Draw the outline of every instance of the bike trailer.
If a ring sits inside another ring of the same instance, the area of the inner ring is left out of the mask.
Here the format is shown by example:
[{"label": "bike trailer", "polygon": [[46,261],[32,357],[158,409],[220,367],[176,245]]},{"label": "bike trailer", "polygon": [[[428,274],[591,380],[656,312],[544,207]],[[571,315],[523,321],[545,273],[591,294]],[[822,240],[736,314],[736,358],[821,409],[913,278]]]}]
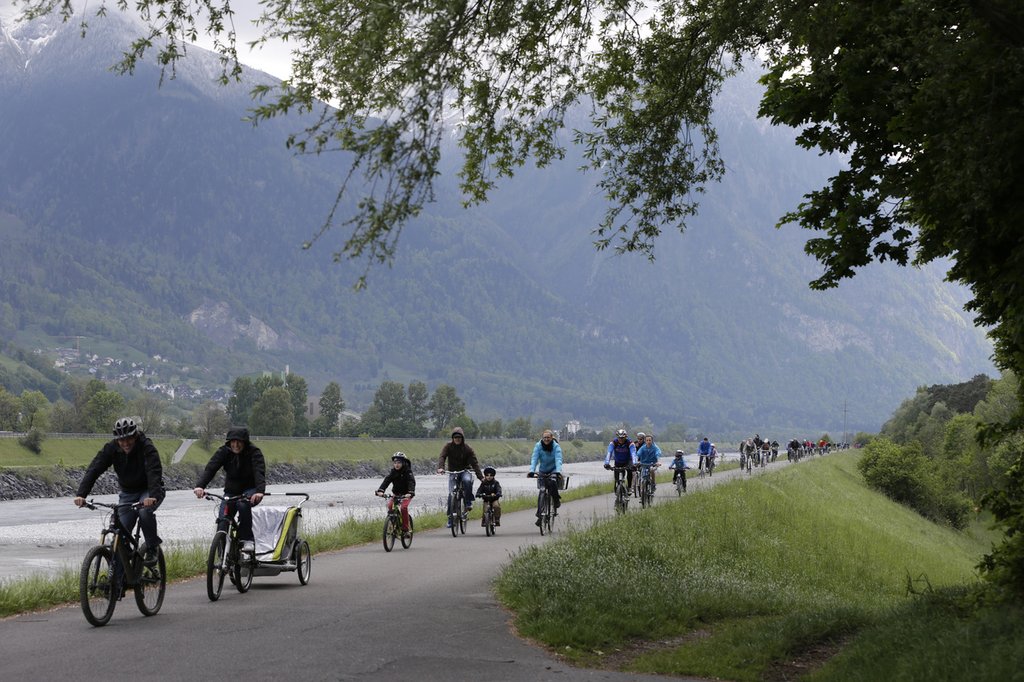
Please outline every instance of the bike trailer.
[{"label": "bike trailer", "polygon": [[559,490],[567,490],[569,487],[569,482],[570,476],[562,474],[559,479]]},{"label": "bike trailer", "polygon": [[252,508],[256,559],[261,562],[285,562],[290,559],[301,520],[301,512],[298,506],[282,507],[261,507]]}]

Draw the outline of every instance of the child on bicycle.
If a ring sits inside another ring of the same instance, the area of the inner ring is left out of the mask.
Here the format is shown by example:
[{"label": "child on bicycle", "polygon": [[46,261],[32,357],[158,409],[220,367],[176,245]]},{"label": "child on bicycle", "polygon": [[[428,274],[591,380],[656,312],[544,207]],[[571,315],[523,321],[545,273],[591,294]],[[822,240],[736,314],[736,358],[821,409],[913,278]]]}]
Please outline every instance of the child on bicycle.
[{"label": "child on bicycle", "polygon": [[682,480],[682,488],[685,493],[686,489],[686,479],[685,470],[689,468],[686,464],[684,458],[684,451],[678,448],[675,452],[675,456],[668,468],[673,471],[673,486],[680,477]]},{"label": "child on bicycle", "polygon": [[387,502],[389,512],[393,507],[395,500],[400,500],[403,533],[409,533],[409,515],[408,508],[415,493],[415,478],[412,471],[411,462],[403,452],[395,452],[392,456],[393,468],[384,479],[375,493],[376,496],[383,497],[388,486],[392,486],[393,498]]},{"label": "child on bicycle", "polygon": [[[494,526],[500,526],[501,509],[499,499],[502,495],[502,491],[500,483],[496,479],[496,468],[488,466],[483,469],[484,478],[476,492],[476,497],[484,501],[484,504],[491,504],[493,513]],[[481,524],[482,526],[486,525],[482,517]]]}]

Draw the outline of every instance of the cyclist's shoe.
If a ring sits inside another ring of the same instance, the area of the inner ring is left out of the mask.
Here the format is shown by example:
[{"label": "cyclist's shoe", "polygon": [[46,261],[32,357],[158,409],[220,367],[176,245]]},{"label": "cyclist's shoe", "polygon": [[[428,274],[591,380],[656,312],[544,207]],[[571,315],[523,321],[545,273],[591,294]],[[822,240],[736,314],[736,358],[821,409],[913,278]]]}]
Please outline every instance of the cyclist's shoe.
[{"label": "cyclist's shoe", "polygon": [[465,508],[465,512],[468,514],[473,509],[473,505],[471,504],[467,504]]},{"label": "cyclist's shoe", "polygon": [[447,520],[446,524],[446,528],[450,529],[452,526],[452,520],[450,516]]},{"label": "cyclist's shoe", "polygon": [[247,553],[255,553],[255,545],[254,541],[243,541],[241,544],[241,551]]},{"label": "cyclist's shoe", "polygon": [[143,561],[146,566],[156,566],[158,562],[158,547],[147,547],[143,557]]},{"label": "cyclist's shoe", "polygon": [[500,521],[496,520],[494,523],[495,528],[496,527],[500,526]]},{"label": "cyclist's shoe", "polygon": [[539,518],[538,518],[535,523],[536,526],[540,527],[542,523],[541,519]]},{"label": "cyclist's shoe", "polygon": [[402,532],[402,535],[403,539],[409,539],[412,537],[412,533],[410,531],[406,530]]}]

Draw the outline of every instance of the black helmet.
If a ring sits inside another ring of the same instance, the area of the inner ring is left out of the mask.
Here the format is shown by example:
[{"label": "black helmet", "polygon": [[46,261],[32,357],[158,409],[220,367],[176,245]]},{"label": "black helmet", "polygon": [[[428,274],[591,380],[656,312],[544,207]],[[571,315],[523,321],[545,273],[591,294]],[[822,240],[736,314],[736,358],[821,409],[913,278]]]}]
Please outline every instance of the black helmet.
[{"label": "black helmet", "polygon": [[488,466],[483,469],[483,473],[485,476],[488,475],[496,475],[496,470],[493,466]]},{"label": "black helmet", "polygon": [[247,428],[243,427],[232,427],[227,431],[226,438],[226,442],[229,442],[233,440],[238,440],[247,445],[250,441],[250,436]]},{"label": "black helmet", "polygon": [[129,417],[122,417],[116,421],[113,430],[113,435],[118,439],[131,437],[137,435],[137,426],[133,419]]},{"label": "black helmet", "polygon": [[399,451],[394,453],[391,457],[392,461],[400,461],[406,466],[410,466],[411,462],[407,456],[402,452]]}]

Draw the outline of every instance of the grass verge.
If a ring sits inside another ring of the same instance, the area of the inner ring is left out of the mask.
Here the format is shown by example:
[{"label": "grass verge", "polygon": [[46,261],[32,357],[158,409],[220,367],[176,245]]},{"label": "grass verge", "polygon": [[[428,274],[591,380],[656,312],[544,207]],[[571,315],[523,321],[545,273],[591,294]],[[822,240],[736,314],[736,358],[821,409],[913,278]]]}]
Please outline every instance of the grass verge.
[{"label": "grass verge", "polygon": [[[579,664],[635,671],[743,680],[790,679],[819,666],[816,679],[892,679],[889,672],[902,665],[913,671],[919,655],[945,659],[947,646],[919,640],[913,656],[894,646],[882,650],[873,642],[893,637],[893,623],[906,618],[900,632],[929,630],[985,629],[981,619],[951,622],[947,611],[926,610],[926,600],[912,593],[924,585],[935,595],[976,586],[975,564],[988,547],[973,535],[938,526],[866,488],[855,470],[856,454],[840,454],[786,468],[772,474],[733,482],[570,534],[553,543],[523,550],[496,581],[500,599],[515,612],[518,630]],[[855,676],[862,657],[879,657],[874,676]],[[843,655],[821,668],[821,663],[849,641]],[[977,671],[969,679],[1009,679]],[[1005,624],[1007,616],[999,613],[983,623]],[[1019,640],[995,638],[1019,652]],[[792,665],[810,657],[814,661],[799,670]],[[926,613],[942,625],[920,623]]]}]

